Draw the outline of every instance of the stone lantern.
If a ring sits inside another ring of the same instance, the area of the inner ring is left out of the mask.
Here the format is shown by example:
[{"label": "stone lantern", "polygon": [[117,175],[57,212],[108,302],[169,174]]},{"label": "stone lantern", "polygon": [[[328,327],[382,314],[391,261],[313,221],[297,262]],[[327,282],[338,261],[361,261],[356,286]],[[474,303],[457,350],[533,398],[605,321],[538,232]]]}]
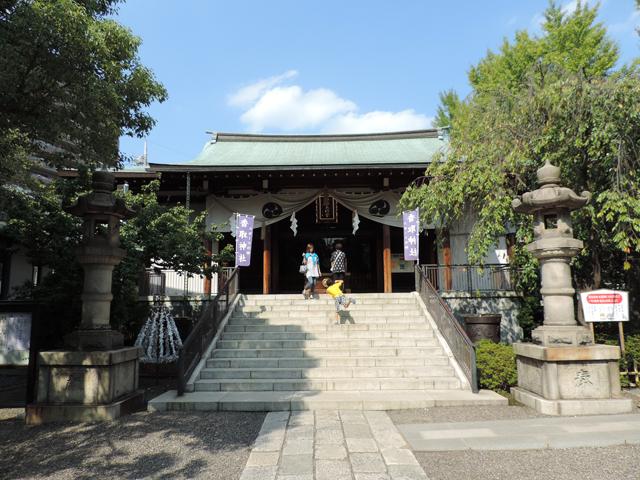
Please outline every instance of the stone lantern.
[{"label": "stone lantern", "polygon": [[588,191],[578,195],[569,188],[560,186],[560,168],[547,163],[536,172],[539,188],[514,199],[512,205],[515,212],[534,215],[534,240],[526,247],[540,263],[544,317],[543,325],[532,331],[532,343],[514,343],[518,372],[518,387],[511,390],[517,400],[545,414],[569,415],[631,412],[632,401],[621,397],[618,363],[620,352],[618,346],[596,345],[588,327],[579,324],[576,320],[570,261],[583,248],[583,242],[573,237],[571,211],[581,208],[589,202],[591,196]]},{"label": "stone lantern", "polygon": [[66,211],[83,219],[83,241],[77,252],[77,258],[84,271],[84,287],[82,297],[82,317],[80,328],[66,339],[70,345],[81,350],[99,350],[115,348],[123,345],[123,335],[110,329],[110,309],[113,296],[111,292],[113,268],[125,257],[125,251],[120,248],[119,231],[121,220],[133,217],[135,212],[127,208],[122,199],[113,196],[115,178],[110,172],[98,171],[93,174],[92,192],[80,197],[74,205],[66,209]]},{"label": "stone lantern", "polygon": [[66,420],[78,420],[85,421],[115,419],[125,411],[135,409],[142,405],[142,394],[138,390],[138,359],[141,353],[139,347],[123,347],[123,335],[110,328],[110,318],[112,275],[113,270],[126,254],[120,247],[119,236],[120,221],[133,216],[134,212],[126,207],[123,201],[114,196],[115,178],[113,174],[105,171],[98,171],[93,174],[92,191],[80,197],[67,211],[83,219],[83,241],[77,252],[77,258],[84,271],[84,286],[82,294],[82,316],[79,328],[64,339],[69,350],[40,352],[38,358],[38,373],[36,403],[27,406],[27,423],[35,424],[49,421]]}]

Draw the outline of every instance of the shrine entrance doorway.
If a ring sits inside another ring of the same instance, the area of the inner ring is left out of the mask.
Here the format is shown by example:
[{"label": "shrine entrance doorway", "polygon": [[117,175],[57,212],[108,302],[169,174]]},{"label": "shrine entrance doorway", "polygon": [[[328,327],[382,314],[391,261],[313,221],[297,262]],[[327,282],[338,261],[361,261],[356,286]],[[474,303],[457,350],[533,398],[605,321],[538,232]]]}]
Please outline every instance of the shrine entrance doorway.
[{"label": "shrine entrance doorway", "polygon": [[336,242],[342,243],[348,262],[346,288],[357,293],[382,291],[381,281],[382,271],[381,239],[382,225],[361,217],[357,232],[353,236],[353,212],[337,203],[335,222],[318,222],[315,202],[296,213],[297,223],[297,236],[293,235],[289,221],[281,221],[271,226],[272,244],[272,292],[277,293],[301,293],[304,279],[299,272],[302,254],[308,243],[313,243],[316,251],[320,258],[322,273],[330,273],[330,256]]}]

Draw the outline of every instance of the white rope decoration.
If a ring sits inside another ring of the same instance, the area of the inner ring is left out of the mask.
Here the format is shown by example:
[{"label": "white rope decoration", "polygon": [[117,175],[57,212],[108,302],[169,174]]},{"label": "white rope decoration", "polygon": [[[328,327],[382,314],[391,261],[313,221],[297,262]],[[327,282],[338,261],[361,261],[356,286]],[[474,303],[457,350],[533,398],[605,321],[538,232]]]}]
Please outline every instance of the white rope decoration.
[{"label": "white rope decoration", "polygon": [[177,360],[179,351],[182,346],[182,342],[179,333],[172,315],[169,309],[165,306],[153,306],[148,318],[142,328],[135,342],[135,346],[142,347],[143,351],[143,355],[140,360],[142,363],[168,363]]}]

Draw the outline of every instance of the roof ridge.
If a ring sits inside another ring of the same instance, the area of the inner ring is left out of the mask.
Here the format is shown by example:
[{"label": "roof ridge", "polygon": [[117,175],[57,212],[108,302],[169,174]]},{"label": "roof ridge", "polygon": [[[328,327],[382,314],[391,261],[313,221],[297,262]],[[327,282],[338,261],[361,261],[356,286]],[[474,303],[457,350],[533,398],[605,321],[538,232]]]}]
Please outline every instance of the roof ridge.
[{"label": "roof ridge", "polygon": [[368,133],[336,134],[263,134],[241,133],[223,133],[225,132],[213,133],[214,142],[314,142],[347,141],[368,141],[398,139],[421,138],[438,138],[441,133],[439,129],[425,129],[421,130],[416,130],[392,132]]}]

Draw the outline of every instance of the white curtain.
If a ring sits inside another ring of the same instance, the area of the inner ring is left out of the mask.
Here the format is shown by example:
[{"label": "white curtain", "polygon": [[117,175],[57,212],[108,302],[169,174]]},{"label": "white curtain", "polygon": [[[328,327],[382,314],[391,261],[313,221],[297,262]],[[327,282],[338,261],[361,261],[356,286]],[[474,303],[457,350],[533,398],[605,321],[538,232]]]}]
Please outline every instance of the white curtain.
[{"label": "white curtain", "polygon": [[[401,194],[392,190],[375,192],[365,191],[359,191],[352,189],[291,189],[277,194],[267,193],[260,193],[222,197],[211,195],[207,197],[206,205],[207,211],[207,225],[218,225],[219,231],[230,232],[229,217],[236,212],[255,216],[254,228],[272,224],[291,217],[292,213],[297,212],[315,201],[317,197],[323,194],[328,194],[337,200],[341,204],[352,211],[357,211],[358,215],[378,223],[402,228],[402,218],[398,209],[398,202]],[[383,218],[369,214],[369,206],[380,200],[386,200],[390,206],[389,212]],[[278,217],[269,219],[264,217],[262,211],[263,206],[269,202],[274,202],[281,206],[283,211]]]}]

